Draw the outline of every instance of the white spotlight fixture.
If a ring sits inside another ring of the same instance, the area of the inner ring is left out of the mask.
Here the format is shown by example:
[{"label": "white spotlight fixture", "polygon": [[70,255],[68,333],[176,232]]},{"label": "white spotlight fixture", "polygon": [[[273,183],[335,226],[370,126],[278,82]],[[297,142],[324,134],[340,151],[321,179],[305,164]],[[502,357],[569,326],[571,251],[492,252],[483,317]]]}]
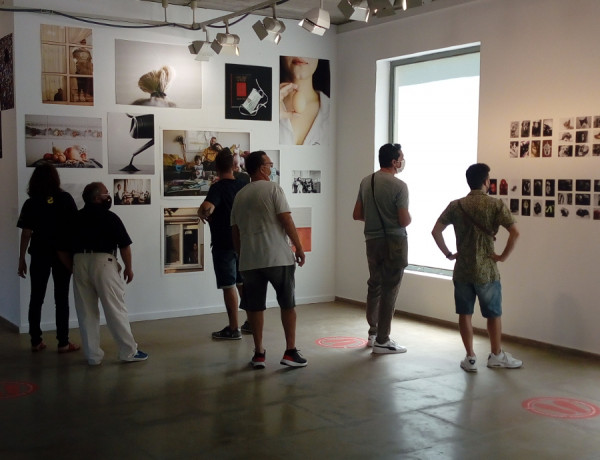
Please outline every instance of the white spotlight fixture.
[{"label": "white spotlight fixture", "polygon": [[275,4],[272,5],[273,11],[273,17],[266,17],[261,21],[257,21],[253,26],[254,31],[261,41],[266,38],[276,44],[280,42],[281,38],[281,34],[285,31],[285,24],[281,21],[276,18]]},{"label": "white spotlight fixture", "polygon": [[329,12],[323,9],[323,0],[320,0],[320,8],[314,8],[310,10],[306,13],[304,17],[299,23],[301,27],[310,32],[317,35],[323,36],[330,27],[330,17]]},{"label": "white spotlight fixture", "polygon": [[338,3],[338,8],[344,15],[348,20],[361,21],[368,22],[370,15],[370,9],[367,0],[341,0],[339,4]]},{"label": "white spotlight fixture", "polygon": [[380,18],[381,17],[390,16],[395,14],[394,7],[394,0],[367,0],[372,13],[376,16]]},{"label": "white spotlight fixture", "polygon": [[213,51],[211,43],[209,39],[208,32],[204,26],[203,29],[206,34],[206,40],[204,41],[199,40],[191,42],[193,43],[188,46],[190,53],[196,55],[196,60],[203,61],[209,61],[210,57],[214,56],[215,52]]},{"label": "white spotlight fixture", "polygon": [[240,40],[239,36],[234,34],[230,34],[229,31],[228,22],[225,22],[226,32],[225,34],[221,33],[218,33],[215,40],[212,41],[211,47],[215,52],[217,54],[232,55],[239,56],[239,44]]}]

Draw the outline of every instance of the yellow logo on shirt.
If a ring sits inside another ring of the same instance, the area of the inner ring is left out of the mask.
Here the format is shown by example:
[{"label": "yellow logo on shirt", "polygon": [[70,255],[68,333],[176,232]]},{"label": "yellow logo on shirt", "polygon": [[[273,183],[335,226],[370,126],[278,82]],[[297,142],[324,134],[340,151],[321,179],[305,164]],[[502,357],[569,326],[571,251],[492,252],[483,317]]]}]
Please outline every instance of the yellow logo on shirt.
[{"label": "yellow logo on shirt", "polygon": [[54,198],[53,196],[49,196],[47,199],[47,203],[49,204],[53,204],[54,202]]}]

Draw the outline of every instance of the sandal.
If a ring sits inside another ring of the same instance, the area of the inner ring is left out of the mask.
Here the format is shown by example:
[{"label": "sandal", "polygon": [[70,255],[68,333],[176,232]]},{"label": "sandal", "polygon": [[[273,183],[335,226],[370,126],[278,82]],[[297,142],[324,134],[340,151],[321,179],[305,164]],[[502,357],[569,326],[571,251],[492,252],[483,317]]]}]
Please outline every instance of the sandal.
[{"label": "sandal", "polygon": [[76,351],[80,350],[80,346],[76,344],[69,342],[68,345],[62,347],[58,347],[58,353],[67,353]]},{"label": "sandal", "polygon": [[36,345],[32,345],[32,349],[31,347],[32,352],[36,352],[44,350],[46,347],[46,345],[43,341]]}]

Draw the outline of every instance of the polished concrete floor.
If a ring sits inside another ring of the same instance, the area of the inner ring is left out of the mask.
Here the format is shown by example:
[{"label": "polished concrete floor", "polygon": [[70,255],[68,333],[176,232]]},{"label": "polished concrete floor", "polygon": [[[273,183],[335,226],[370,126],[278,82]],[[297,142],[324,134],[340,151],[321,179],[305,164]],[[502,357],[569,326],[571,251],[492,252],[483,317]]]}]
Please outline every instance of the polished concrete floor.
[{"label": "polished concrete floor", "polygon": [[[27,335],[0,329],[0,459],[7,459],[364,459],[600,459],[600,416],[594,416],[594,406],[600,406],[600,360],[508,342],[504,347],[526,363],[520,370],[494,370],[484,367],[489,346],[486,337],[476,336],[476,349],[480,358],[478,374],[467,374],[458,367],[464,353],[457,330],[423,323],[397,316],[393,324],[393,338],[409,348],[406,354],[373,356],[368,348],[327,348],[316,342],[325,337],[367,337],[363,310],[358,306],[337,302],[298,306],[298,347],[309,361],[307,368],[291,369],[278,364],[285,347],[278,309],[268,309],[265,324],[266,370],[254,370],[248,365],[253,347],[250,335],[239,341],[216,342],[210,339],[210,332],[224,327],[226,315],[220,314],[132,323],[139,347],[151,355],[147,362],[124,364],[117,362],[114,342],[103,327],[104,364],[89,368],[81,352],[57,355],[53,331],[44,334],[48,349],[31,354]],[[522,402],[537,397],[569,398],[579,402],[544,401],[536,406],[544,415],[525,410]],[[70,337],[79,343],[78,329]]]}]

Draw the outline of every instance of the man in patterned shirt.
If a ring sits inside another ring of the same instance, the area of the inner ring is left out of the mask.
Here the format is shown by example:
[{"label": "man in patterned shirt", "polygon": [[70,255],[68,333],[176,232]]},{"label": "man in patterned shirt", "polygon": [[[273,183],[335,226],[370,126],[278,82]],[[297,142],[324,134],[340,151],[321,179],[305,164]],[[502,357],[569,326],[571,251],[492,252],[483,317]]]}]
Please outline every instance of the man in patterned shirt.
[{"label": "man in patterned shirt", "polygon": [[[460,364],[461,368],[468,372],[477,372],[476,357],[473,347],[473,335],[472,318],[476,296],[479,300],[482,315],[487,319],[487,328],[491,346],[491,350],[486,366],[496,368],[518,368],[522,366],[522,361],[514,358],[502,350],[501,343],[502,328],[501,323],[502,303],[500,276],[496,263],[505,261],[512,252],[519,234],[514,218],[502,201],[487,195],[490,184],[489,174],[490,168],[486,164],[478,163],[467,168],[466,176],[471,192],[464,198],[452,201],[439,217],[432,231],[432,235],[437,245],[449,260],[456,260],[453,277],[456,312],[459,316],[459,329],[466,352],[466,357]],[[501,254],[496,254],[494,248],[495,235],[501,225],[510,233],[505,248]],[[453,225],[456,237],[457,253],[452,253],[446,246],[442,232],[449,225]]]}]

